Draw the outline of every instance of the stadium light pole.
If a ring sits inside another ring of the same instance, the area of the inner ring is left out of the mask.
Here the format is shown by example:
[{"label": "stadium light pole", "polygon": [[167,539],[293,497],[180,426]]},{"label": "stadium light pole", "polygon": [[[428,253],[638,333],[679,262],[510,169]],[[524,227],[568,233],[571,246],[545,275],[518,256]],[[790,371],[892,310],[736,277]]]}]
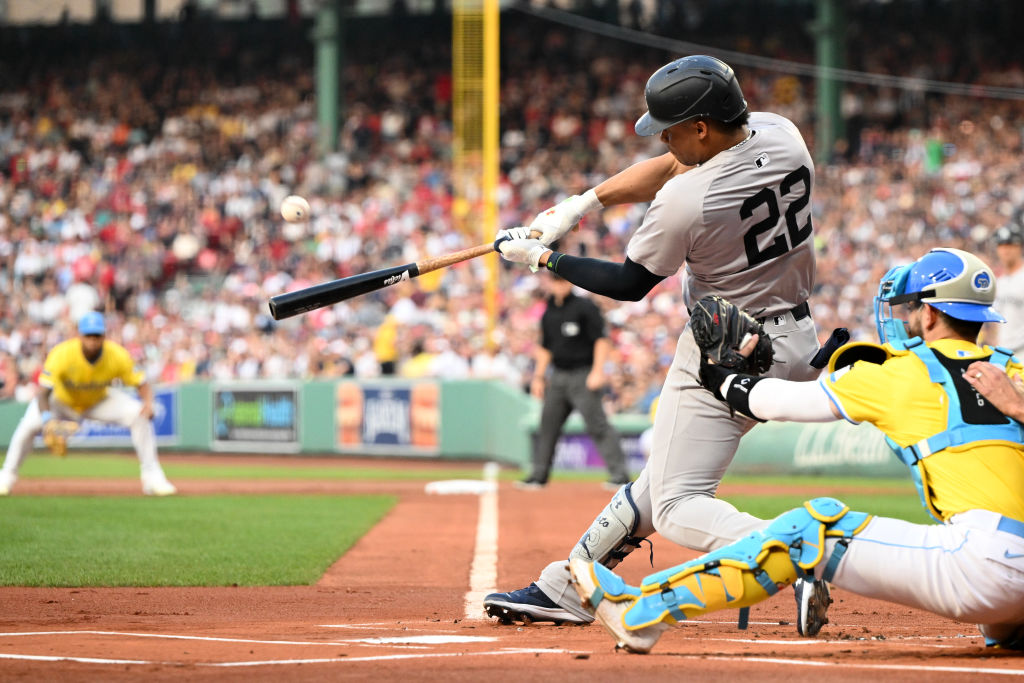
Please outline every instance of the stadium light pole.
[{"label": "stadium light pole", "polygon": [[[843,134],[843,123],[840,104],[840,82],[832,77],[819,74],[817,78],[816,105],[815,158],[817,162],[826,162],[831,156],[836,142]],[[817,64],[821,67],[840,68],[842,64],[842,52],[844,28],[839,0],[817,0],[816,20],[811,24],[811,31],[816,40],[816,50]]]},{"label": "stadium light pole", "polygon": [[337,150],[339,134],[339,121],[341,114],[340,66],[343,34],[340,4],[339,0],[321,0],[317,10],[315,24],[312,35],[316,48],[316,83],[318,138],[319,150],[322,156]]}]

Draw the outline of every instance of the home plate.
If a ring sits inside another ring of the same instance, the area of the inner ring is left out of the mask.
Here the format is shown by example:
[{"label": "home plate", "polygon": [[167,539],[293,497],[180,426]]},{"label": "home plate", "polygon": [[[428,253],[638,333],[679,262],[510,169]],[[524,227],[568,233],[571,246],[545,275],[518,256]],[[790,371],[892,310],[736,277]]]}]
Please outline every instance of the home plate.
[{"label": "home plate", "polygon": [[455,479],[430,482],[425,486],[426,493],[442,495],[449,494],[475,494],[477,495],[494,492],[497,488],[497,483],[493,481],[489,481],[470,479]]}]

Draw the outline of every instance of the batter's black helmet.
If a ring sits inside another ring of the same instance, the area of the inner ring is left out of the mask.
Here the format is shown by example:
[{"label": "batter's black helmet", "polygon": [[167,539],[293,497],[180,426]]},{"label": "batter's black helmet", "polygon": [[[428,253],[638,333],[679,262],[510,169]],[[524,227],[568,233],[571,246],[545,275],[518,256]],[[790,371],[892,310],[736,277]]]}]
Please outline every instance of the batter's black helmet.
[{"label": "batter's black helmet", "polygon": [[1019,226],[1012,224],[998,228],[995,233],[995,238],[997,245],[1008,244],[1024,245],[1024,234]]},{"label": "batter's black helmet", "polygon": [[651,76],[645,88],[645,97],[648,110],[635,124],[636,134],[643,136],[654,135],[671,126],[686,120],[701,116],[727,123],[739,118],[748,107],[732,68],[723,62],[710,56],[695,55],[679,59],[662,67]]}]

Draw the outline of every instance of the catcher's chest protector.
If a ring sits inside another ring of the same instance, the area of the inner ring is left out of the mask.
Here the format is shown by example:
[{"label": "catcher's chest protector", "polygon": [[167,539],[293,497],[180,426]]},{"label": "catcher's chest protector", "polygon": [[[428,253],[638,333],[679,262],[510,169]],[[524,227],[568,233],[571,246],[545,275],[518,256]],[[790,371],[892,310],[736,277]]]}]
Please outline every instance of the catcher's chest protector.
[{"label": "catcher's chest protector", "polygon": [[[942,522],[941,516],[932,503],[918,463],[923,459],[947,448],[960,446],[979,441],[1005,441],[1013,443],[1024,443],[1024,426],[1008,417],[1001,424],[980,424],[966,422],[955,378],[933,351],[918,336],[911,339],[891,342],[890,346],[897,350],[908,350],[924,363],[928,371],[930,380],[942,387],[946,394],[948,408],[946,430],[903,448],[886,435],[886,442],[900,460],[910,468],[913,481],[924,506],[936,521]],[[1013,358],[1011,350],[996,346],[988,360],[1005,371],[1007,365]]]}]

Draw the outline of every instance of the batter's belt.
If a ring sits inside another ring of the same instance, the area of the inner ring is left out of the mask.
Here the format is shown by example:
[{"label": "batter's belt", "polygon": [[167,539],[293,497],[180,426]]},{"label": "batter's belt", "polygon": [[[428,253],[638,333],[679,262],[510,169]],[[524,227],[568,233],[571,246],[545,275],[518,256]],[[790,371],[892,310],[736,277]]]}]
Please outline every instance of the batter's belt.
[{"label": "batter's belt", "polygon": [[757,322],[763,325],[770,318],[792,314],[795,321],[801,320],[810,316],[810,310],[808,302],[806,301],[795,306],[787,311],[755,318]]},{"label": "batter's belt", "polygon": [[808,302],[806,301],[785,312],[756,318],[757,322],[763,325],[769,318],[785,315],[787,313],[791,313],[795,320],[799,321],[810,316],[810,310]]}]

